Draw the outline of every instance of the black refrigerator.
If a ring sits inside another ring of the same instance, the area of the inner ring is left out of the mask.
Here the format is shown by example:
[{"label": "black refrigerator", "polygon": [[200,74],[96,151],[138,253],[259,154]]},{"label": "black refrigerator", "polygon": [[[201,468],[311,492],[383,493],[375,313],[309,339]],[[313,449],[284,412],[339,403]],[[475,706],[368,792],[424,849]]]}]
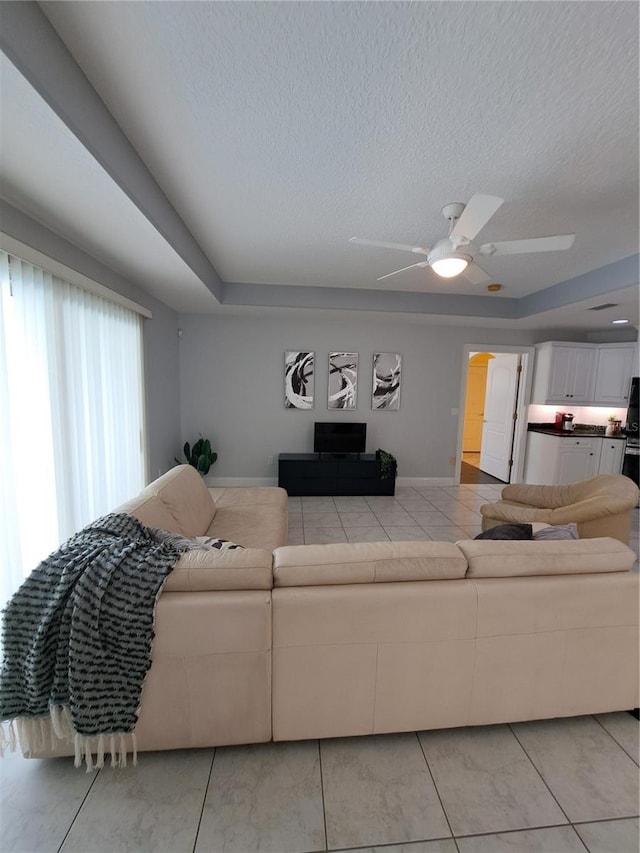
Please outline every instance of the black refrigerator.
[{"label": "black refrigerator", "polygon": [[639,406],[640,388],[640,381],[639,377],[634,377],[631,382],[627,420],[625,427],[625,433],[627,437],[622,473],[639,485],[640,436],[639,428],[640,416]]}]

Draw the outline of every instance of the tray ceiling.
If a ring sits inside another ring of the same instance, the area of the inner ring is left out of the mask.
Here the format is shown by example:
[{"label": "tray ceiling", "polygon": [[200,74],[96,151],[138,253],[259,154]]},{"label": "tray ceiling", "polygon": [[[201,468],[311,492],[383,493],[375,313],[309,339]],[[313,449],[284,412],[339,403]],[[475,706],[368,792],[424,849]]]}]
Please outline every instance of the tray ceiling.
[{"label": "tray ceiling", "polygon": [[[4,198],[181,311],[205,311],[249,300],[256,304],[332,308],[331,293],[348,291],[334,302],[380,310],[399,297],[426,315],[439,295],[458,297],[458,309],[447,304],[446,314],[510,321],[497,310],[477,311],[467,299],[531,301],[539,294],[638,253],[638,8],[627,2],[440,3],[68,2],[40,4],[40,8],[123,134],[133,150],[125,177],[112,168],[100,126],[69,127],[70,103],[81,113],[84,90],[54,91],[56,83],[28,82],[5,58],[0,68],[3,104],[1,180]],[[481,242],[572,232],[577,237],[570,251],[480,260],[502,290],[497,298],[461,277],[446,282],[427,269],[415,269],[379,283],[376,278],[416,260],[411,254],[348,244],[351,236],[430,246],[448,230],[439,209],[450,201],[467,201],[476,191],[499,195],[506,201],[481,234]],[[580,320],[565,306],[538,299],[540,320],[600,329],[610,318],[590,313]],[[168,209],[158,213],[136,188],[136,162],[156,184]],[[614,292],[638,322],[636,279],[620,279]],[[571,304],[593,301],[594,292],[571,287]],[[28,78],[29,71],[5,44],[5,52]],[[516,309],[510,319],[534,328],[534,316],[520,320]],[[171,232],[178,221],[188,235]]]}]

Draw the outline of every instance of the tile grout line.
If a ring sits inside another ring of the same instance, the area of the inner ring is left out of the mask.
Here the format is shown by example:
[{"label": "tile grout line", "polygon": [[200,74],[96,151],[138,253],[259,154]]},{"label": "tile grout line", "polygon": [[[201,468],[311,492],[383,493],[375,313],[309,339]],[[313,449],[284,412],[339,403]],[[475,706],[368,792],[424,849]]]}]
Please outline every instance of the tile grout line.
[{"label": "tile grout line", "polygon": [[456,837],[453,832],[451,824],[443,801],[441,796],[432,771],[429,764],[424,747],[417,731],[414,734],[418,742],[419,748],[423,756],[429,774],[445,818],[452,839],[456,850],[460,853],[459,847],[457,843]]},{"label": "tile grout line", "polygon": [[325,842],[325,851],[328,851],[328,839],[327,826],[326,811],[324,789],[324,784],[322,764],[322,756],[320,739],[317,740],[320,778],[321,794],[324,830]]},{"label": "tile grout line", "polygon": [[443,836],[441,837],[401,842],[386,842],[363,848],[362,846],[352,847],[354,846],[346,847],[331,848],[329,853],[357,853],[362,853],[365,851],[374,850],[374,851],[390,849],[395,850],[398,846],[410,848],[416,845],[420,845],[429,844],[433,842],[446,841],[456,841],[451,837]]},{"label": "tile grout line", "polygon": [[551,788],[522,743],[513,728],[513,724],[507,724],[509,729],[525,755],[549,792],[560,810],[567,820],[567,823],[573,827],[573,823],[553,792]]},{"label": "tile grout line", "polygon": [[593,718],[604,730],[609,736],[613,740],[634,763],[636,766],[640,766],[639,763],[625,748],[607,728],[603,725],[594,713]]},{"label": "tile grout line", "polygon": [[60,853],[84,805],[98,777],[102,771],[102,768],[96,771],[93,779],[75,814],[72,819],[56,853]]},{"label": "tile grout line", "polygon": [[497,835],[508,835],[523,832],[536,832],[541,830],[571,828],[587,851],[589,853],[584,842],[575,829],[574,825],[570,823],[557,823],[555,824],[548,824],[533,826],[526,826],[518,828],[509,829],[485,832],[460,834],[455,838],[465,839],[469,839],[485,837],[489,837]]},{"label": "tile grout line", "polygon": [[197,845],[199,833],[203,816],[210,783],[212,774],[213,766],[217,752],[217,748],[214,748],[205,789],[197,825],[192,849],[192,853],[195,853]]}]

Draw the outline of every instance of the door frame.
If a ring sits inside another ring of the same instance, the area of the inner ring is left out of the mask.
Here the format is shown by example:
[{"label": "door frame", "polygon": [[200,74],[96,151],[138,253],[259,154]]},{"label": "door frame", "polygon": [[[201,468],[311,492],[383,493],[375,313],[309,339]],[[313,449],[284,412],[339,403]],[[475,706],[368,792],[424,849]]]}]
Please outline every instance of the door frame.
[{"label": "door frame", "polygon": [[524,464],[526,445],[527,421],[525,410],[529,403],[531,396],[535,350],[534,346],[478,344],[465,344],[463,348],[463,359],[458,414],[458,431],[456,449],[456,462],[454,472],[454,484],[460,484],[462,457],[462,443],[469,357],[472,352],[504,353],[518,354],[522,355],[522,370],[516,402],[516,407],[519,415],[514,432],[513,457],[513,463],[510,482],[522,482],[524,474]]}]

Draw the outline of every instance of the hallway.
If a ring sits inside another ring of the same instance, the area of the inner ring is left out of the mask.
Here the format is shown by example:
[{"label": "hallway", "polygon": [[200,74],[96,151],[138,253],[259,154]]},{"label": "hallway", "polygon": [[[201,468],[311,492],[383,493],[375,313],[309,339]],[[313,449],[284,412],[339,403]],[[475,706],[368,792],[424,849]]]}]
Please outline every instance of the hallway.
[{"label": "hallway", "polygon": [[507,485],[504,482],[480,470],[479,466],[480,456],[480,452],[463,452],[461,467],[460,484],[488,484]]}]

